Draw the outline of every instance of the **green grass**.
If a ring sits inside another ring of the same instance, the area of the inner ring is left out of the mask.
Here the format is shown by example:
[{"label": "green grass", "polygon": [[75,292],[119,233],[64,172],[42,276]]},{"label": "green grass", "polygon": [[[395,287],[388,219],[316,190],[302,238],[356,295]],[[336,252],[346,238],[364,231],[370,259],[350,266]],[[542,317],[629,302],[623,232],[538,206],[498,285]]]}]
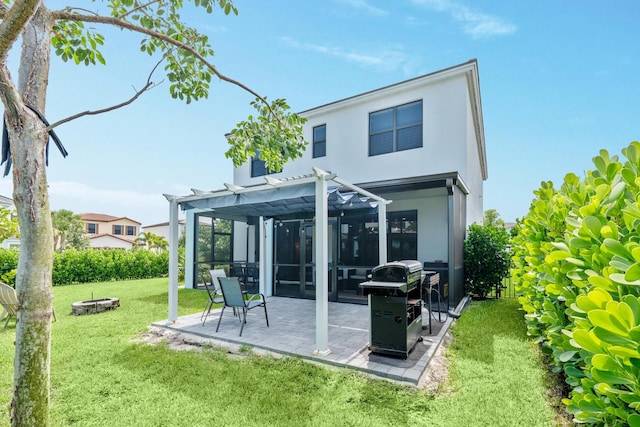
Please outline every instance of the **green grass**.
[{"label": "green grass", "polygon": [[[455,325],[455,341],[449,352],[451,360],[451,381],[446,391],[432,395],[424,391],[367,378],[354,372],[330,369],[293,358],[275,359],[248,354],[245,359],[229,358],[222,350],[208,349],[201,352],[173,351],[165,345],[151,346],[133,341],[150,323],[167,317],[167,279],[154,279],[54,287],[57,321],[53,326],[51,374],[52,398],[51,420],[53,426],[197,426],[214,425],[237,426],[267,425],[284,426],[404,426],[408,425],[469,426],[554,426],[554,414],[545,398],[544,369],[534,345],[526,338],[521,314],[512,300],[490,301],[473,304]],[[13,320],[7,330],[0,329],[0,426],[9,426],[8,410],[11,394],[14,329]],[[69,314],[72,301],[113,296],[120,297],[121,308],[92,316],[73,316]],[[179,315],[202,311],[207,295],[200,291],[179,290]]]}]

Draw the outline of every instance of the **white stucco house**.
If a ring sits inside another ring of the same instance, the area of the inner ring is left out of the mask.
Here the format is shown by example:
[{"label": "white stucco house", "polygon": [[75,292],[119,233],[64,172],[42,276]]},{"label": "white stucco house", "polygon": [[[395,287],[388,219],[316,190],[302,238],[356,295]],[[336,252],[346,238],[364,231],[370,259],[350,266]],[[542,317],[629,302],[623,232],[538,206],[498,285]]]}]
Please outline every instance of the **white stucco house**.
[{"label": "white stucco house", "polygon": [[[483,218],[483,183],[488,177],[478,66],[476,59],[449,68],[340,100],[298,113],[307,119],[303,136],[309,144],[304,156],[286,164],[281,172],[269,173],[258,158],[235,169],[233,183],[218,191],[193,190],[193,195],[167,196],[171,206],[171,243],[169,319],[176,315],[178,207],[186,211],[186,242],[185,287],[192,287],[198,282],[198,270],[225,267],[235,274],[234,267],[242,266],[244,276],[253,276],[261,291],[268,295],[316,299],[317,351],[324,351],[323,333],[326,322],[326,301],[366,302],[357,285],[374,266],[388,261],[410,259],[422,261],[426,269],[438,270],[448,285],[448,303],[454,307],[464,296],[463,269],[463,243],[467,226]],[[211,223],[204,236],[198,226],[205,219]]]}]

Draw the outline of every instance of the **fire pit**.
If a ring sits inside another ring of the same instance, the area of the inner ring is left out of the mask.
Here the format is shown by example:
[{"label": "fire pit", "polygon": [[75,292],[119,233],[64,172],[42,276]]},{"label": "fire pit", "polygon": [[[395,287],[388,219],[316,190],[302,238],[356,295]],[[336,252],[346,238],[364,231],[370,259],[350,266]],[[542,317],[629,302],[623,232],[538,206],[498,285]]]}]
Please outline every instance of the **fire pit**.
[{"label": "fire pit", "polygon": [[119,298],[103,298],[99,299],[95,299],[87,300],[79,302],[72,303],[72,313],[76,315],[93,314],[115,309],[119,307],[120,303]]}]

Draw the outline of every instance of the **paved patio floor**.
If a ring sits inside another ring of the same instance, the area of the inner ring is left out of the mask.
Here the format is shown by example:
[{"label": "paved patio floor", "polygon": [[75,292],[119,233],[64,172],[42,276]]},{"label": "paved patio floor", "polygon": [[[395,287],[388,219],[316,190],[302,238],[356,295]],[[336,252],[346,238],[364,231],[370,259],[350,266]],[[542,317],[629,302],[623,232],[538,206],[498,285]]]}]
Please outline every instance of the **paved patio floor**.
[{"label": "paved patio floor", "polygon": [[275,353],[307,359],[339,367],[356,369],[371,375],[417,386],[427,370],[429,362],[443,339],[453,320],[442,312],[442,322],[437,321],[438,313],[434,313],[432,320],[432,334],[429,334],[428,319],[428,311],[423,309],[423,340],[417,343],[406,360],[372,353],[368,350],[369,334],[369,306],[363,305],[329,302],[329,354],[324,356],[315,354],[315,300],[275,297],[271,297],[266,300],[270,327],[266,325],[263,308],[256,308],[249,312],[242,336],[239,336],[240,322],[229,309],[225,310],[220,326],[219,333],[215,331],[220,314],[221,308],[212,311],[203,327],[200,313],[180,317],[174,324],[167,321],[155,322],[152,326],[187,334],[191,334],[210,341],[214,345],[245,345]]}]

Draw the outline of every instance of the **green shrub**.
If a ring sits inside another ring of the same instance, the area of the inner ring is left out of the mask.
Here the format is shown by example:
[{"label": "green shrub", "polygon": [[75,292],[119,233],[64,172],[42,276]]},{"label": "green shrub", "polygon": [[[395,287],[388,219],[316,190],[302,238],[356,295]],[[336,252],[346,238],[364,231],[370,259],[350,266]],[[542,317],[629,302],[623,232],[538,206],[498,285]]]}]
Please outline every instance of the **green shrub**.
[{"label": "green shrub", "polygon": [[[168,275],[168,252],[155,253],[147,250],[130,251],[120,250],[68,249],[62,252],[54,252],[54,262],[52,274],[52,281],[54,286],[63,284],[97,282],[117,280],[128,280],[163,277]],[[0,251],[0,280],[12,285],[15,281],[15,273],[18,265],[19,249],[2,249]]]},{"label": "green shrub", "polygon": [[529,334],[536,336],[546,352],[550,354],[558,372],[563,371],[572,390],[565,403],[577,422],[604,425],[640,425],[640,295],[640,143],[634,142],[621,152],[627,158],[623,163],[603,149],[593,160],[595,168],[582,179],[573,174],[567,174],[562,185],[557,191],[550,182],[543,183],[512,241],[514,267],[512,271],[513,280],[522,295],[521,299]]},{"label": "green shrub", "polygon": [[502,280],[508,276],[510,263],[506,248],[508,240],[508,235],[504,227],[492,224],[484,225],[472,224],[469,228],[464,244],[464,258],[465,288],[467,293],[484,298],[496,286],[501,286]]}]

